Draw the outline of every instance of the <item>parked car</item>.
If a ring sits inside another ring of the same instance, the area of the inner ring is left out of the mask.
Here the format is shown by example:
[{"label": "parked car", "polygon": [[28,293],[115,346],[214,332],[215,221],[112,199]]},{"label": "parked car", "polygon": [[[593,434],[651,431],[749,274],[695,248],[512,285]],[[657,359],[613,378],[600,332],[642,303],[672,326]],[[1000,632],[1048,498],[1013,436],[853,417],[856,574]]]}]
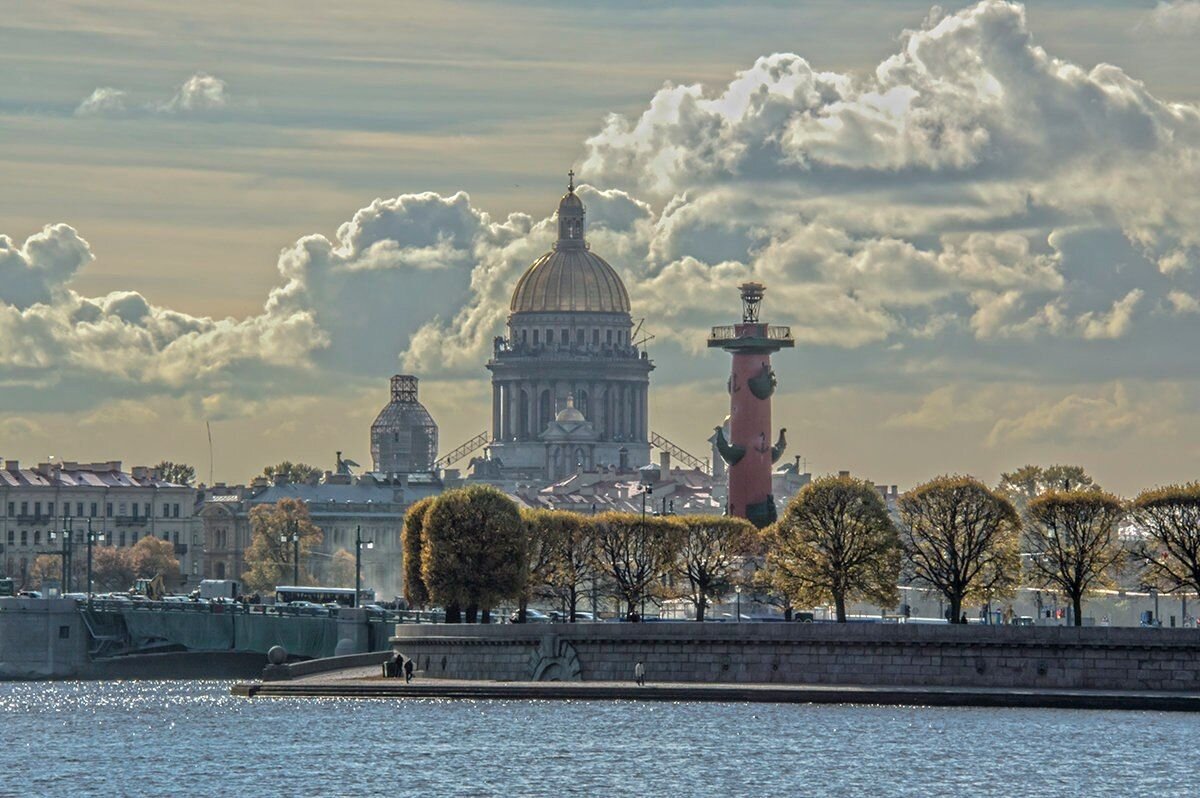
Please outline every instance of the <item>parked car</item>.
[{"label": "parked car", "polygon": [[[553,623],[570,622],[570,613],[556,610],[549,613],[549,617]],[[576,622],[590,622],[596,620],[592,613],[577,609],[575,613]]]},{"label": "parked car", "polygon": [[378,604],[368,604],[361,607],[367,614],[369,618],[384,618],[388,616],[391,611]]},{"label": "parked car", "polygon": [[[549,623],[553,621],[550,616],[538,610],[531,608],[527,608],[526,613],[526,623]],[[509,623],[519,623],[519,611],[514,611],[509,618]]]},{"label": "parked car", "polygon": [[315,615],[325,615],[329,614],[329,610],[325,607],[316,603],[304,600],[294,600],[288,602],[282,606],[289,611],[296,614]]}]

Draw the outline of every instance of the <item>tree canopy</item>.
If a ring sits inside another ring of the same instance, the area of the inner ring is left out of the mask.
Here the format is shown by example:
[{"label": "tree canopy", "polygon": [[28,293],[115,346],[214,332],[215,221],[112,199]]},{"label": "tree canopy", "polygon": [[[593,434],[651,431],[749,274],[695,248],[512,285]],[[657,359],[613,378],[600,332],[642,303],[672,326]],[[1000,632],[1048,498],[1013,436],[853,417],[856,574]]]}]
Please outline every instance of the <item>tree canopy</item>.
[{"label": "tree canopy", "polygon": [[1075,465],[1064,465],[1060,464],[1046,467],[1034,465],[1025,465],[1012,472],[1002,473],[997,489],[1002,494],[1009,499],[1023,516],[1028,505],[1034,499],[1050,490],[1065,491],[1100,491],[1099,487],[1083,467]]},{"label": "tree canopy", "polygon": [[404,580],[403,590],[405,599],[410,607],[422,608],[428,605],[429,597],[422,574],[422,555],[423,543],[422,532],[425,518],[436,497],[427,497],[410,505],[406,512],[402,532],[402,549]]},{"label": "tree canopy", "polygon": [[687,595],[696,608],[696,621],[704,621],[708,605],[728,594],[738,583],[748,559],[762,553],[762,537],[754,525],[741,518],[710,515],[688,515],[676,519],[682,528],[673,571],[688,585]]},{"label": "tree canopy", "polygon": [[872,483],[847,477],[823,477],[805,486],[791,501],[782,518],[769,531],[768,573],[777,588],[795,604],[803,606],[834,602],[838,622],[846,622],[846,603],[852,600],[868,600],[885,607],[897,604],[897,580],[900,569],[900,546],[897,532],[882,498]]},{"label": "tree canopy", "polygon": [[592,554],[592,528],[587,518],[577,513],[536,509],[525,509],[520,512],[526,533],[527,581],[526,589],[519,608],[520,620],[524,621],[527,599],[537,596],[560,599],[565,605],[569,620],[574,621],[582,583],[593,574],[594,558]]},{"label": "tree canopy", "polygon": [[260,504],[250,511],[251,542],[246,551],[246,562],[249,567],[242,577],[246,589],[252,591],[269,592],[279,585],[293,582],[294,544],[291,539],[292,534],[299,534],[300,558],[300,582],[310,585],[315,581],[310,570],[306,570],[311,551],[324,540],[322,530],[312,522],[307,505],[297,499],[285,498],[274,504]]},{"label": "tree canopy", "polygon": [[683,527],[677,520],[669,517],[642,517],[638,514],[607,512],[594,517],[596,569],[611,581],[618,600],[625,605],[629,614],[636,612],[641,601],[652,596],[658,580],[672,569],[682,541]]},{"label": "tree canopy", "polygon": [[1119,567],[1126,554],[1119,544],[1118,525],[1125,514],[1121,500],[1110,494],[1092,490],[1048,491],[1030,502],[1027,512],[1030,521],[1025,532],[1030,555],[1032,576],[1042,585],[1062,590],[1072,600],[1075,626],[1082,626],[1082,600],[1092,590],[1112,583],[1113,571]]},{"label": "tree canopy", "polygon": [[294,463],[285,460],[277,464],[264,467],[262,476],[273,482],[278,478],[286,484],[300,484],[309,482],[320,477],[323,473],[321,469],[304,463]]},{"label": "tree canopy", "polygon": [[154,468],[159,471],[163,480],[174,484],[190,486],[194,484],[196,473],[194,467],[186,464],[163,460]]},{"label": "tree canopy", "polygon": [[1143,566],[1143,579],[1146,583],[1168,591],[1180,589],[1200,592],[1200,483],[1193,482],[1185,485],[1174,485],[1143,491],[1131,504],[1131,514],[1137,529],[1145,537],[1134,546],[1134,555]]},{"label": "tree canopy", "polygon": [[968,599],[986,601],[1011,594],[1017,585],[1021,570],[1019,543],[1021,523],[1017,510],[1006,497],[970,477],[943,476],[916,487],[901,496],[898,502],[901,541],[912,578],[941,592],[948,602],[951,622],[960,622],[963,602]]},{"label": "tree canopy", "polygon": [[469,621],[475,609],[489,610],[501,601],[518,599],[525,588],[525,533],[516,503],[492,486],[476,485],[440,494],[427,511],[422,528],[422,577],[431,600],[449,608],[452,604],[467,609]]}]

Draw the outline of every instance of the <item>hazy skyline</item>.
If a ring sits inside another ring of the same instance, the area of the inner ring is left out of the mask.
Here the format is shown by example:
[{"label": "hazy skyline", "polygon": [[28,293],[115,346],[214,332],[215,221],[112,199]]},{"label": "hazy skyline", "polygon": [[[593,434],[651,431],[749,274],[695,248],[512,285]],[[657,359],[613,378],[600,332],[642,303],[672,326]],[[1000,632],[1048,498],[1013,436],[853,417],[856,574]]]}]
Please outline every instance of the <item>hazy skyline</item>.
[{"label": "hazy skyline", "polygon": [[484,363],[518,275],[552,241],[548,222],[571,166],[583,182],[591,245],[621,272],[652,340],[651,428],[697,454],[727,408],[725,355],[702,348],[708,326],[737,316],[736,283],[753,276],[768,284],[765,317],[794,327],[798,348],[777,358],[776,422],[815,472],[843,469],[901,487],[943,472],[972,473],[988,481],[1025,462],[1079,462],[1118,492],[1192,477],[1200,446],[1194,341],[1200,329],[1200,57],[1200,2],[944,3],[669,4],[361,3],[336,11],[312,2],[188,5],[131,2],[46,4],[8,9],[0,25],[0,332],[0,457],[188,461],[207,479],[206,420],[213,421],[216,480],[241,481],[284,457],[331,468],[335,449],[367,465],[369,428],[395,371],[416,373],[447,450],[488,426],[490,397]]}]

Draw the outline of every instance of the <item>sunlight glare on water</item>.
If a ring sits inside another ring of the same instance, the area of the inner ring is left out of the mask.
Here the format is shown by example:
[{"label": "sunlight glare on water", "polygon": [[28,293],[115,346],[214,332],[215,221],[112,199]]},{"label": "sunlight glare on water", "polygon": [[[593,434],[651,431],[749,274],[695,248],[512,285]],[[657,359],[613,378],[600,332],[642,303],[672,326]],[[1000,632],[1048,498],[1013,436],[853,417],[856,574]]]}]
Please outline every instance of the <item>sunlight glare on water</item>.
[{"label": "sunlight glare on water", "polygon": [[693,703],[293,699],[246,699],[230,696],[227,682],[146,682],[0,683],[0,795],[416,795],[635,795],[720,796],[800,794],[843,796],[1181,795],[1200,787],[1195,764],[1196,717],[1170,713]]}]

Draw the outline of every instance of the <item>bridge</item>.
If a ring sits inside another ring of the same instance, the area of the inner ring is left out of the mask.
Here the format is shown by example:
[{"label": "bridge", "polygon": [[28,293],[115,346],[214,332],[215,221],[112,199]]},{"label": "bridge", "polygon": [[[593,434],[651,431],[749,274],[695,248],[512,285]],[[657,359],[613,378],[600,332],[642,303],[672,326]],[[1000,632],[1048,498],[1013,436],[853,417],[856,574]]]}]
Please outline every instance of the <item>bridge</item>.
[{"label": "bridge", "polygon": [[398,624],[433,621],[431,613],[406,612],[373,613],[360,609],[299,609],[258,605],[167,602],[93,601],[92,606],[68,599],[0,598],[0,678],[78,678],[107,665],[145,655],[197,652],[263,656],[272,646],[281,645],[293,659],[309,659],[390,650],[389,640]]}]

